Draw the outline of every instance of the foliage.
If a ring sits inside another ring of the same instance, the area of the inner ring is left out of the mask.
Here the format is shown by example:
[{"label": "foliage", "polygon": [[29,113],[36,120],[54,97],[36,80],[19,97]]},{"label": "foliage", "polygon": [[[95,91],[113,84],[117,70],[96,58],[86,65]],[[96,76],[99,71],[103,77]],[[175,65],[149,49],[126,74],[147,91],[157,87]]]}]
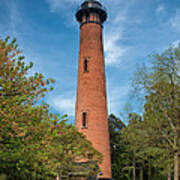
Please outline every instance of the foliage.
[{"label": "foliage", "polygon": [[108,119],[109,119],[109,126],[110,138],[111,152],[112,170],[113,178],[118,180],[119,179],[125,179],[126,177],[125,173],[122,173],[122,170],[126,161],[126,160],[123,156],[124,152],[126,151],[126,147],[122,140],[122,131],[125,127],[125,124],[118,118],[115,115],[111,114]]},{"label": "foliage", "polygon": [[[151,68],[149,72],[146,72],[138,79],[142,81],[136,84],[143,86],[147,94],[146,98],[146,102],[144,108],[144,127],[147,139],[150,141],[153,141],[154,144],[150,146],[158,147],[159,151],[163,151],[164,161],[164,168],[168,166],[170,170],[172,166],[172,158],[174,158],[174,179],[177,180],[179,179],[179,167],[180,145],[180,113],[179,109],[180,105],[180,75],[179,77],[180,69],[180,44],[178,48],[171,47],[164,52],[160,55],[158,54],[154,55]],[[165,169],[168,171],[168,168]]]},{"label": "foliage", "polygon": [[[132,112],[128,114],[129,122],[123,129],[119,130],[115,139],[117,144],[120,155],[115,153],[117,159],[112,156],[113,163],[116,162],[122,162],[117,164],[113,170],[114,176],[118,179],[126,179],[130,176],[132,180],[138,179],[142,180],[145,179],[149,180],[153,179],[164,180],[166,179],[171,180],[173,175],[175,180],[179,180],[180,152],[180,86],[180,45],[177,47],[170,47],[161,54],[152,55],[152,61],[146,65],[142,65],[142,67],[138,67],[137,71],[134,76],[133,83],[133,96],[144,99],[144,110],[141,116]],[[118,176],[115,175],[118,168],[120,172]],[[111,142],[114,142],[114,137],[111,135]],[[131,103],[135,105],[135,102]],[[113,153],[113,147],[111,147]]]},{"label": "foliage", "polygon": [[[64,173],[71,168],[74,162],[83,159],[90,159],[96,162],[100,162],[101,158],[101,154],[94,149],[89,141],[71,125],[66,124],[66,116],[59,118],[57,114],[51,113],[49,106],[41,101],[45,94],[53,89],[49,84],[54,83],[54,79],[45,79],[43,75],[39,73],[35,73],[32,77],[27,74],[33,65],[32,61],[29,65],[25,65],[24,57],[19,49],[15,39],[9,43],[9,36],[4,40],[0,40],[0,163],[0,173],[3,177],[7,175],[7,179],[52,179],[60,173]],[[63,166],[64,168],[59,168]]]}]

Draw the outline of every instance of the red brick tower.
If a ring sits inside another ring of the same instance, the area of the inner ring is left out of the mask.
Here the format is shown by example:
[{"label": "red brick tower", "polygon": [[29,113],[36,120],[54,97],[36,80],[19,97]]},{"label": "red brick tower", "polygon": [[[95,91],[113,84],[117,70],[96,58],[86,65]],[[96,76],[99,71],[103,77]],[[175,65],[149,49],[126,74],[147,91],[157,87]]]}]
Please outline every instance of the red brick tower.
[{"label": "red brick tower", "polygon": [[92,143],[95,148],[102,153],[104,157],[103,162],[100,166],[102,173],[100,179],[111,179],[111,170],[110,147],[109,139],[108,122],[106,92],[105,69],[104,56],[103,45],[102,30],[103,28],[102,23],[107,19],[107,14],[105,10],[99,2],[95,0],[85,0],[81,5],[80,9],[77,11],[76,16],[77,20],[80,24],[80,47],[79,56],[78,79],[77,93],[76,106],[76,110],[75,125],[79,130],[80,132],[84,133],[87,137]]}]

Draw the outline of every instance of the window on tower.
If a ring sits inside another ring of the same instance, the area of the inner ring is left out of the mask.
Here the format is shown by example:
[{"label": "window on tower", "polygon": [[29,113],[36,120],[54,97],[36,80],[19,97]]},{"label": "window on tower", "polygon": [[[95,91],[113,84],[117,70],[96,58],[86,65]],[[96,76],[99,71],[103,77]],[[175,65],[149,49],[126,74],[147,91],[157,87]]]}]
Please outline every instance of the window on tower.
[{"label": "window on tower", "polygon": [[87,113],[85,112],[83,112],[82,127],[84,128],[87,127]]},{"label": "window on tower", "polygon": [[86,58],[84,61],[84,72],[88,72],[88,60]]}]

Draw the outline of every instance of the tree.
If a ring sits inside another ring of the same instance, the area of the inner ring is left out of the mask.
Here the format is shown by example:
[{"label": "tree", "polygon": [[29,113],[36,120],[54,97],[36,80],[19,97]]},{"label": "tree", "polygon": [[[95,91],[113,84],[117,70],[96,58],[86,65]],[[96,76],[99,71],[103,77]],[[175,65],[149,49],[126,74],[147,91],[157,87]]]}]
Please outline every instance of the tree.
[{"label": "tree", "polygon": [[139,172],[140,179],[143,179],[143,169],[145,165],[145,162],[148,161],[147,155],[145,152],[146,148],[146,142],[144,138],[144,132],[142,124],[142,117],[136,113],[130,113],[129,116],[129,121],[127,126],[123,130],[123,140],[126,145],[127,143],[126,153],[128,156],[128,158],[127,163],[126,163],[124,168],[131,170],[132,170],[132,179],[134,180],[138,177],[137,172]]},{"label": "tree", "polygon": [[118,118],[115,115],[111,114],[108,119],[109,119],[109,126],[110,138],[111,154],[112,170],[113,178],[117,179],[125,179],[126,177],[122,170],[125,163],[126,159],[122,157],[122,155],[124,152],[126,147],[123,142],[122,139],[122,131],[125,127],[125,124]]},{"label": "tree", "polygon": [[[180,105],[180,75],[179,77],[180,70],[180,45],[177,47],[170,47],[160,55],[158,54],[152,56],[153,58],[152,64],[143,69],[139,69],[136,74],[135,83],[135,89],[143,88],[144,92],[146,95],[146,100],[144,108],[144,122],[146,133],[146,137],[148,138],[156,144],[156,147],[162,148],[166,150],[164,153],[165,157],[169,159],[169,169],[171,166],[170,160],[173,154],[174,160],[174,180],[179,180],[179,167],[180,145],[180,113],[179,109]],[[148,71],[144,71],[145,68]]]},{"label": "tree", "polygon": [[[45,79],[43,75],[39,73],[36,73],[32,76],[28,76],[29,69],[33,67],[33,62],[25,66],[24,57],[19,49],[15,39],[9,43],[9,36],[4,40],[0,40],[0,163],[0,175],[2,174],[6,175],[8,179],[52,179],[60,173],[68,173],[73,167],[74,162],[84,159],[89,159],[97,162],[101,162],[101,154],[94,149],[89,141],[71,125],[66,124],[66,116],[59,118],[59,116],[50,112],[50,108],[47,104],[42,102],[42,99],[46,93],[53,89],[50,85],[55,80],[51,79]],[[90,166],[91,172],[96,173],[94,167]],[[59,168],[63,166],[64,168]]]},{"label": "tree", "polygon": [[131,128],[128,128],[129,124],[127,126],[118,118],[114,115],[112,113],[109,117],[109,130],[110,134],[111,154],[112,168],[113,178],[114,178],[118,180],[123,179],[131,178],[132,160],[133,162],[132,154],[132,150],[130,147],[130,143],[128,139],[127,135],[129,135],[129,131],[127,131]]}]

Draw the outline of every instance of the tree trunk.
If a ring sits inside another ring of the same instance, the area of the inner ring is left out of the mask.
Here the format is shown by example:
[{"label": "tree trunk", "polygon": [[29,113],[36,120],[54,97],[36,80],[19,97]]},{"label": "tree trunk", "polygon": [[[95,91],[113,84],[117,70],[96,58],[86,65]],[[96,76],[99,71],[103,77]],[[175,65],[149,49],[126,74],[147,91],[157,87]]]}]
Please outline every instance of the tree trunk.
[{"label": "tree trunk", "polygon": [[148,180],[152,180],[152,176],[151,178],[152,174],[151,169],[151,164],[149,160],[148,174]]},{"label": "tree trunk", "polygon": [[143,167],[141,167],[140,172],[140,180],[143,180]]},{"label": "tree trunk", "polygon": [[174,158],[174,180],[179,180],[179,152],[177,151],[175,151]]},{"label": "tree trunk", "polygon": [[136,180],[136,167],[135,158],[133,161],[133,180]]},{"label": "tree trunk", "polygon": [[171,180],[171,168],[169,164],[168,167],[168,180]]}]

